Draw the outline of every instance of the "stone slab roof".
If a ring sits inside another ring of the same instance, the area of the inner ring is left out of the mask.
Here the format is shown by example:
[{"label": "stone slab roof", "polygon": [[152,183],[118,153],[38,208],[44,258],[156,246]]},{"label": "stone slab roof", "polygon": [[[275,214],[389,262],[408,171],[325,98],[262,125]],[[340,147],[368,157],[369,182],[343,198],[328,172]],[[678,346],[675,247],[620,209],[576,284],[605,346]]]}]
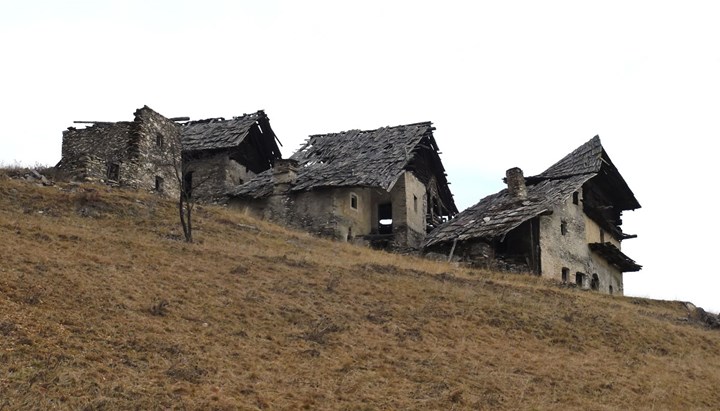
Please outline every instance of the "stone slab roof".
[{"label": "stone slab roof", "polygon": [[596,136],[573,151],[543,172],[535,177],[540,178],[560,178],[568,176],[583,174],[598,173],[602,165],[602,159],[604,151],[600,141],[599,136]]},{"label": "stone slab roof", "polygon": [[537,216],[552,210],[554,206],[565,201],[587,181],[592,178],[592,174],[574,176],[563,179],[552,179],[544,180],[536,184],[527,186],[528,195],[526,200],[519,200],[511,196],[506,189],[486,197],[473,206],[461,212],[454,218],[435,229],[426,237],[425,246],[447,242],[480,238],[489,240],[502,237],[525,222]]},{"label": "stone slab roof", "polygon": [[595,136],[540,174],[525,178],[528,194],[527,200],[517,201],[510,196],[506,189],[484,198],[478,203],[460,213],[453,219],[433,230],[426,238],[425,246],[451,241],[477,238],[489,240],[497,238],[501,238],[524,222],[551,210],[556,205],[565,201],[586,182],[601,174],[601,183],[611,187],[618,209],[634,209],[640,207],[632,192],[610,160],[601,143],[599,137]]},{"label": "stone slab roof", "polygon": [[[305,142],[290,158],[298,162],[298,175],[292,191],[304,191],[324,187],[346,187],[357,186],[382,188],[389,191],[405,170],[412,170],[420,180],[428,180],[432,175],[437,179],[441,199],[448,210],[457,212],[439,156],[439,151],[433,135],[434,128],[430,122],[419,123],[382,128],[367,131],[353,130],[336,133],[312,135]],[[260,174],[254,179],[237,188],[231,196],[259,198],[269,195],[272,191],[272,170]]]},{"label": "stone slab roof", "polygon": [[[268,122],[265,112],[261,110],[254,113],[246,114],[227,120],[223,118],[214,118],[202,120],[191,121],[182,125],[182,136],[183,150],[188,151],[211,150],[237,147],[248,135],[252,127],[263,122]],[[272,138],[275,138],[274,133]]]}]

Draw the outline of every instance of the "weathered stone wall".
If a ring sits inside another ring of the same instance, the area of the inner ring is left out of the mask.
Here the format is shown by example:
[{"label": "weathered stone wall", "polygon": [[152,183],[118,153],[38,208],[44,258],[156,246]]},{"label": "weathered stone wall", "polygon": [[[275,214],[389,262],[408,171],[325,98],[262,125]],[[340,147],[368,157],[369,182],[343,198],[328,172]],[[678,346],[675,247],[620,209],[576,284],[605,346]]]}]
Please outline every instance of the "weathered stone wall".
[{"label": "weathered stone wall", "polygon": [[86,128],[78,129],[72,126],[63,132],[62,151],[62,164],[63,172],[72,179],[92,181],[108,181],[108,165],[114,163],[119,165],[119,185],[131,178],[125,165],[133,158],[130,149],[130,137],[137,125],[133,122],[119,122],[117,123],[99,123]]},{"label": "weathered stone wall", "polygon": [[193,187],[192,192],[195,199],[202,202],[212,202],[224,200],[228,191],[240,184],[254,177],[256,175],[244,165],[231,158],[231,150],[218,150],[210,152],[185,154],[185,172],[192,172]]},{"label": "weathered stone wall", "polygon": [[563,268],[568,268],[568,282],[574,283],[578,272],[584,274],[582,288],[589,288],[593,274],[597,274],[599,279],[599,291],[608,293],[611,285],[615,294],[622,294],[622,273],[610,265],[603,259],[591,252],[588,246],[588,236],[597,233],[599,238],[599,228],[595,222],[586,217],[582,209],[582,200],[575,205],[571,198],[566,202],[554,208],[552,215],[540,217],[540,236],[541,266],[542,276],[555,279],[561,281]]},{"label": "weathered stone wall", "polygon": [[[413,175],[402,176],[390,193],[377,189],[359,187],[343,188],[329,188],[297,193],[278,192],[265,199],[258,200],[235,198],[229,201],[229,206],[246,214],[270,220],[319,235],[343,241],[355,240],[367,235],[378,233],[378,204],[392,203],[394,247],[407,248],[418,248],[424,239],[424,226],[420,222],[424,222],[425,203],[421,189],[422,185]],[[416,212],[414,203],[406,201],[407,187],[411,187],[412,192],[418,197]],[[352,197],[355,196],[357,209],[352,207]],[[413,228],[407,222],[408,217],[412,219]],[[415,229],[422,226],[421,231]],[[407,185],[406,180],[412,182]]]},{"label": "weathered stone wall", "polygon": [[[62,156],[62,168],[64,173],[74,179],[115,183],[119,185],[154,191],[159,177],[162,182],[161,186],[163,194],[176,197],[179,193],[179,185],[174,170],[174,164],[179,165],[179,128],[175,123],[147,107],[143,107],[135,112],[135,118],[133,122],[99,123],[83,129],[70,128],[63,133]],[[110,168],[117,166],[117,179],[111,178]]]},{"label": "weathered stone wall", "polygon": [[137,131],[131,140],[131,150],[134,154],[131,161],[135,167],[134,174],[136,180],[128,184],[138,188],[153,191],[156,187],[156,178],[160,177],[163,181],[162,194],[174,197],[179,196],[181,183],[178,179],[175,168],[181,168],[181,150],[180,129],[177,124],[146,106],[135,112],[135,122],[137,126]]},{"label": "weathered stone wall", "polygon": [[[342,239],[352,240],[353,238],[370,234],[373,230],[372,217],[372,211],[374,207],[373,201],[372,189],[358,187],[356,188],[341,188],[332,190],[332,212],[336,218],[336,231],[339,238]],[[357,200],[357,208],[352,208],[352,198],[354,195]],[[320,197],[317,201],[324,201]]]},{"label": "weathered stone wall", "polygon": [[206,155],[202,155],[198,158],[191,158],[185,157],[184,173],[192,173],[192,196],[196,201],[205,202],[210,202],[225,195],[229,187],[226,183],[227,177],[227,169],[228,161],[227,154],[222,152],[217,152]]},{"label": "weathered stone wall", "polygon": [[226,167],[226,185],[229,187],[234,187],[248,181],[256,176],[256,174],[250,170],[247,166],[242,164],[228,156],[228,159]]},{"label": "weathered stone wall", "polygon": [[[427,198],[427,187],[410,172],[405,172],[402,178],[404,181],[404,192],[402,202],[404,205],[403,216],[405,221],[400,221],[400,227],[404,237],[402,240],[396,239],[396,242],[402,246],[419,249],[424,241],[426,232]],[[405,226],[402,226],[403,222]]]}]

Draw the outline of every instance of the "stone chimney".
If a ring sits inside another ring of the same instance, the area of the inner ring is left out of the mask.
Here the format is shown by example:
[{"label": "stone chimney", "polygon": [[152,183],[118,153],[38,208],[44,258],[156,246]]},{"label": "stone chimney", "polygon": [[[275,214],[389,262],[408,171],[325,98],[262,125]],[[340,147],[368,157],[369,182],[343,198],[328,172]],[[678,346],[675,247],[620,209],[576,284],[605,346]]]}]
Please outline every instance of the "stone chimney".
[{"label": "stone chimney", "polygon": [[287,192],[294,183],[297,177],[298,163],[296,160],[288,159],[277,159],[274,164],[273,171],[273,192],[276,194]]},{"label": "stone chimney", "polygon": [[508,191],[511,197],[516,199],[523,200],[527,198],[527,190],[524,177],[523,172],[520,168],[517,167],[506,170],[506,182],[508,187]]}]

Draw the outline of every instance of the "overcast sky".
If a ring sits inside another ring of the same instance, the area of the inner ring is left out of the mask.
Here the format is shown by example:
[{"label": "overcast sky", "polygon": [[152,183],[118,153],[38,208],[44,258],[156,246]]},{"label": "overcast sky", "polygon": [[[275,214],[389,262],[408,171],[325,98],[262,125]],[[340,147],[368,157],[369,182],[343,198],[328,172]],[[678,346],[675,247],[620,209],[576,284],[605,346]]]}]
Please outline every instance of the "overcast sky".
[{"label": "overcast sky", "polygon": [[715,312],[720,311],[718,266],[713,262],[715,235],[719,233],[715,185],[716,142],[720,129],[720,4],[710,1],[467,1],[204,1],[0,0],[0,162],[53,165],[60,159],[62,132],[76,120],[111,121],[132,120],[134,111],[145,104],[169,117],[230,117],[264,108],[283,146],[282,153],[289,157],[308,135],[430,121],[437,127],[435,134],[460,210],[501,189],[505,169],[519,165],[527,175],[537,174],[596,134],[644,208],[624,214],[624,231],[640,236],[623,242],[623,251],[645,267],[641,272],[625,274],[625,295],[687,300]]}]

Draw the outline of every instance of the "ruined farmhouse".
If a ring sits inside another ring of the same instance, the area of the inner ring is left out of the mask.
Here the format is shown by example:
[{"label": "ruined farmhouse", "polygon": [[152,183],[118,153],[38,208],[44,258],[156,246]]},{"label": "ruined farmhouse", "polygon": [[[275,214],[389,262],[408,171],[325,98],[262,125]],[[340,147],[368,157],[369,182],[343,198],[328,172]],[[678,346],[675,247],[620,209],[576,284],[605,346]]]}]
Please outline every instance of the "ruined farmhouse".
[{"label": "ruined farmhouse", "polygon": [[192,196],[200,201],[224,201],[228,192],[266,170],[270,169],[281,156],[278,144],[278,140],[271,127],[267,115],[262,111],[229,119],[217,118],[194,121],[182,124],[181,129],[184,185],[192,190]]},{"label": "ruined farmhouse", "polygon": [[181,185],[199,201],[211,201],[224,198],[228,191],[259,173],[272,167],[275,160],[281,158],[278,141],[264,112],[260,111],[228,119],[214,118],[189,122],[187,118],[167,118],[145,106],[136,111],[134,121],[108,122],[76,122],[91,124],[84,128],[69,127],[63,134],[62,158],[57,167],[69,177],[78,180],[97,181],[151,191],[172,196],[179,195]]},{"label": "ruined farmhouse", "polygon": [[424,240],[427,232],[456,214],[457,209],[450,191],[433,132],[434,128],[430,121],[366,131],[358,130],[310,136],[302,147],[287,160],[277,162],[274,168],[261,173],[230,193],[229,205],[244,212],[336,239],[398,249],[418,249]]},{"label": "ruined farmhouse", "polygon": [[146,106],[136,111],[133,122],[94,122],[87,128],[70,127],[63,134],[62,159],[58,167],[71,178],[100,181],[177,196],[182,186],[196,201],[225,203],[238,211],[330,238],[395,250],[421,250],[428,255],[495,269],[533,273],[585,288],[623,294],[623,272],[639,271],[641,267],[621,251],[621,241],[635,236],[622,233],[622,211],[640,208],[640,204],[608,156],[597,135],[539,175],[526,177],[518,167],[506,171],[507,188],[458,214],[430,122],[310,136],[288,160],[281,157],[277,139],[263,110],[229,119],[217,118],[193,121],[186,118],[166,118]]},{"label": "ruined farmhouse", "polygon": [[518,167],[508,170],[506,177],[507,189],[486,197],[429,234],[424,245],[424,252],[446,256],[457,261],[466,261],[478,266],[505,270],[530,272],[582,287],[609,293],[623,294],[623,272],[639,271],[642,267],[621,251],[621,241],[637,236],[622,233],[622,211],[637,209],[641,206],[604,149],[598,135],[572,152],[539,175],[526,178]]}]

